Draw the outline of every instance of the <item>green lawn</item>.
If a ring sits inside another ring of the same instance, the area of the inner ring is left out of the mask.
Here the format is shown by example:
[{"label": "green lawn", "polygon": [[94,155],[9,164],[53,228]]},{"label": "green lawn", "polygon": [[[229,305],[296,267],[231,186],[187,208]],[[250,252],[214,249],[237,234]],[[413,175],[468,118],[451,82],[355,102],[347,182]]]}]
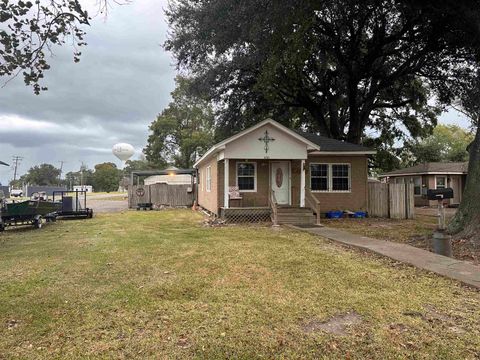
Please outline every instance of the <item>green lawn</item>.
[{"label": "green lawn", "polygon": [[[234,226],[213,228],[203,227],[201,216],[187,209],[157,212],[126,212],[122,214],[100,215],[86,221],[60,221],[38,230],[9,230],[0,236],[0,358],[166,358],[327,358],[474,358],[480,356],[480,294],[449,280],[360,252],[349,250],[310,235],[284,228]],[[355,315],[357,323],[335,334],[321,329],[323,322],[348,313]]]}]

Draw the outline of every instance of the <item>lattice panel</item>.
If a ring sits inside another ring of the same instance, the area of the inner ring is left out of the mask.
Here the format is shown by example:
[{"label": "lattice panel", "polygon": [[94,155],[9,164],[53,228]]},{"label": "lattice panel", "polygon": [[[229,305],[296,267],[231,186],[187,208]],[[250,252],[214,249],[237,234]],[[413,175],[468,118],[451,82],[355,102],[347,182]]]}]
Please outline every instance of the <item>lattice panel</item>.
[{"label": "lattice panel", "polygon": [[258,208],[260,209],[244,208],[246,209],[223,209],[223,219],[228,223],[265,222],[271,222],[271,209]]}]

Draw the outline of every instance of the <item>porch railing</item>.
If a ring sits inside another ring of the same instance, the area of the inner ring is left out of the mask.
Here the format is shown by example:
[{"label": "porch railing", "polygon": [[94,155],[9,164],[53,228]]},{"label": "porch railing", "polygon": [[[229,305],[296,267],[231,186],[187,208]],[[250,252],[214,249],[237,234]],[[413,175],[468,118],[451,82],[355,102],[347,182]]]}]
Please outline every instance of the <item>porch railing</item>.
[{"label": "porch railing", "polygon": [[316,215],[316,224],[320,226],[320,202],[312,193],[310,189],[305,189],[305,199],[306,203],[312,210]]},{"label": "porch railing", "polygon": [[277,200],[275,194],[275,193],[272,189],[271,191],[269,201],[270,206],[272,211],[272,221],[274,226],[277,226],[278,224],[278,211]]}]

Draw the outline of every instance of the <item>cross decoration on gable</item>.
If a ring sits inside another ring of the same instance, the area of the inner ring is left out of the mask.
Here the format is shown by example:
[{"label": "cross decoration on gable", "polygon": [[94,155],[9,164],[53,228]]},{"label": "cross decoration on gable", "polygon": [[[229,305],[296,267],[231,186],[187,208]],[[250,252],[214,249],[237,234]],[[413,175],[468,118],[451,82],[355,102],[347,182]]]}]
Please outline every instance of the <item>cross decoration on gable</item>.
[{"label": "cross decoration on gable", "polygon": [[270,137],[268,131],[269,130],[266,130],[263,137],[262,137],[257,140],[262,141],[265,143],[264,149],[266,154],[268,153],[269,147],[269,142],[274,141],[275,141],[275,139]]}]

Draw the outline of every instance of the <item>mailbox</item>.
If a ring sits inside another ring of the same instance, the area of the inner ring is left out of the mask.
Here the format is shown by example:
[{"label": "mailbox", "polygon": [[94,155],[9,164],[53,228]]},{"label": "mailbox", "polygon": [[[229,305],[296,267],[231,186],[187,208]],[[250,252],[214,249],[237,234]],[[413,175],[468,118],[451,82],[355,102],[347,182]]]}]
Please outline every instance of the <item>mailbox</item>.
[{"label": "mailbox", "polygon": [[452,199],[454,196],[453,189],[451,188],[446,188],[442,189],[429,189],[427,192],[427,196],[428,200],[435,200]]}]

